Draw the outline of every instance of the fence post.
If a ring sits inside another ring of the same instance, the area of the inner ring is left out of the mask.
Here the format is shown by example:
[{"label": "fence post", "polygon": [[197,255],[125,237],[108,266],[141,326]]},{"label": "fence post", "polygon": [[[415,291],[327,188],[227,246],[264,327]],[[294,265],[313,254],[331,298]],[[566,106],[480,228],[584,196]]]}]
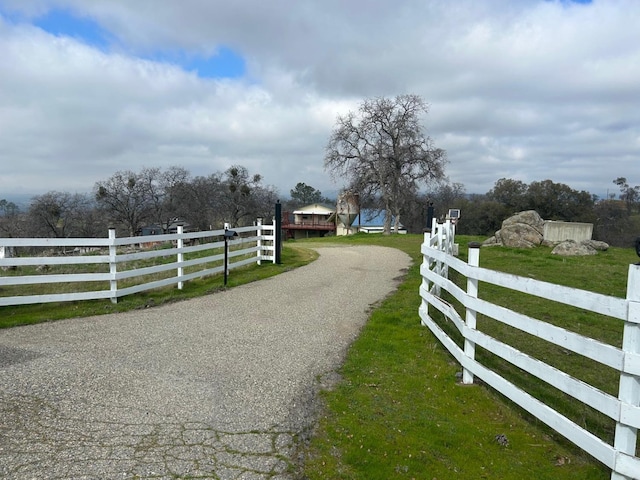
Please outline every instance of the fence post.
[{"label": "fence post", "polygon": [[275,264],[281,264],[282,238],[281,240],[282,230],[282,214],[281,209],[282,207],[280,201],[278,200],[275,205],[275,229],[274,233],[275,257]]},{"label": "fence post", "polygon": [[[430,239],[434,233],[432,231],[428,231],[423,233],[423,245],[430,246]],[[430,284],[427,278],[423,275],[421,275],[421,286],[426,292],[430,292]],[[422,257],[422,262],[423,268],[429,269],[431,264],[431,258],[423,254]],[[430,303],[423,298],[421,298],[421,302],[425,310],[425,312],[429,317],[429,309]]]},{"label": "fence post", "polygon": [[[479,267],[479,254],[481,244],[477,242],[470,242],[468,245],[468,265],[471,267]],[[473,298],[478,298],[478,279],[467,277],[467,296]],[[466,308],[465,321],[467,329],[476,330],[476,311]],[[464,353],[471,360],[475,360],[475,343],[468,339],[465,334],[464,347]],[[473,373],[466,369],[463,369],[463,384],[472,384],[474,379]]]},{"label": "fence post", "polygon": [[[623,335],[622,350],[626,353],[640,354],[640,265],[630,265],[629,269],[627,286],[628,314],[624,326]],[[617,421],[615,431],[614,450],[631,456],[636,455],[637,432],[635,428]],[[621,372],[618,397],[620,401],[636,407],[640,402],[640,377],[629,373]],[[628,478],[616,472],[614,467],[611,477],[612,480],[621,480]]]},{"label": "fence post", "polygon": [[444,222],[444,232],[445,246],[444,251],[449,255],[453,254],[451,245],[452,244],[451,233],[451,223],[450,219],[446,218]]},{"label": "fence post", "polygon": [[273,253],[272,259],[273,258],[272,262],[273,264],[277,263],[277,261],[275,253],[276,251],[275,234],[277,223],[276,216],[272,217],[272,228],[273,226],[272,232],[274,240],[272,243],[273,245],[272,251]]},{"label": "fence post", "polygon": [[257,265],[261,265],[261,261],[263,253],[262,250],[262,223],[263,219],[261,218],[257,218],[256,224],[257,244]]},{"label": "fence post", "polygon": [[[184,271],[182,264],[184,260],[184,255],[182,251],[184,244],[183,238],[179,237],[177,240],[177,249],[178,247],[177,261],[179,265],[177,270],[177,274],[178,278],[182,278]],[[177,225],[177,231],[178,235],[182,235],[184,231],[183,225]],[[183,281],[179,280],[177,286],[179,290],[183,289]]]},{"label": "fence post", "polygon": [[[228,259],[229,251],[229,246],[228,237],[224,234],[224,262],[223,267],[224,285],[227,286],[227,280],[229,273]],[[225,233],[229,230],[231,224],[224,222],[224,229]]]},{"label": "fence post", "polygon": [[116,232],[115,228],[109,228],[108,232],[109,240],[109,268],[111,280],[110,281],[111,303],[116,304],[117,302],[117,281],[116,277],[117,273],[117,251],[115,243],[116,237]]}]

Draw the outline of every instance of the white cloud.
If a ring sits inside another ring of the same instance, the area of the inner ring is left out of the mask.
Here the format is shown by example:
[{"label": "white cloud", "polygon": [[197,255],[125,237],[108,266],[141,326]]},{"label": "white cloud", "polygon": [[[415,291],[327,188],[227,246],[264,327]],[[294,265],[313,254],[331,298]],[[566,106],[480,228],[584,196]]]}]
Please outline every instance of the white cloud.
[{"label": "white cloud", "polygon": [[[0,1],[0,14],[20,10],[23,21],[0,21],[0,196],[12,191],[85,190],[120,169],[180,164],[195,174],[209,174],[235,163],[244,165],[286,194],[299,180],[325,191],[335,189],[322,169],[324,148],[337,114],[355,108],[363,97],[416,92],[432,105],[424,124],[438,146],[448,150],[450,180],[465,184],[467,191],[484,193],[502,176],[529,182],[547,178],[602,195],[618,175],[636,182],[640,137],[640,29],[640,3],[633,0],[597,1],[586,6],[564,1],[496,0],[365,2],[206,1],[44,0]],[[100,24],[113,37],[113,45],[103,51],[69,37],[56,37],[28,24],[52,7],[67,8]],[[212,55],[222,44],[244,57],[248,75],[234,79],[202,79],[174,64],[148,60],[160,52]]]}]

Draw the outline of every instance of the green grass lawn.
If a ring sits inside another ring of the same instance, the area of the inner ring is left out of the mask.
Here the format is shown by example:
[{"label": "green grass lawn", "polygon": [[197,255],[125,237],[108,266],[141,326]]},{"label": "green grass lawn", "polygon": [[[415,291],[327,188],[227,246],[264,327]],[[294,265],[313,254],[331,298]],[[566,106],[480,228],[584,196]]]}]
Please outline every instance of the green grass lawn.
[{"label": "green grass lawn", "polygon": [[[414,263],[401,287],[376,310],[351,349],[341,370],[342,381],[331,391],[323,393],[325,408],[307,452],[305,474],[312,479],[476,479],[480,478],[521,479],[609,479],[610,473],[606,468],[527,413],[484,385],[465,386],[458,383],[455,375],[462,370],[427,328],[421,326],[417,312],[420,302],[418,294],[421,236],[351,237],[329,240],[352,243],[372,243],[400,248],[413,257]],[[632,249],[611,249],[594,257],[564,258],[552,256],[548,248],[521,250],[496,247],[480,251],[480,266],[620,297],[625,297],[628,265],[637,261]],[[621,340],[622,322],[574,311],[571,307],[543,305],[522,295],[480,284],[480,297],[498,303],[507,303],[512,309],[530,314],[542,312],[542,319],[618,345]],[[490,319],[479,318],[480,328],[578,376],[612,393],[617,394],[617,376],[561,349],[531,341],[526,334],[511,330]],[[608,440],[612,436],[613,422],[518,370],[487,352],[478,352],[479,359],[522,387]],[[479,238],[459,237],[461,256],[466,261],[468,242]],[[509,444],[505,446],[496,441],[496,435],[505,435]],[[441,326],[453,334],[456,330],[441,320]],[[462,284],[465,280],[454,275],[450,277]]]}]

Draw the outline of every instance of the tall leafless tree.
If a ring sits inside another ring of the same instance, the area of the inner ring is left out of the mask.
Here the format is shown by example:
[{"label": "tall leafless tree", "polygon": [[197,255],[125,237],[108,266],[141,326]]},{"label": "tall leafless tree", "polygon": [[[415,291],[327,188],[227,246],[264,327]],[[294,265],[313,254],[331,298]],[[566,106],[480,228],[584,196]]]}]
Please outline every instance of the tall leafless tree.
[{"label": "tall leafless tree", "polygon": [[28,210],[28,222],[30,234],[39,237],[54,237],[59,238],[93,236],[99,231],[95,214],[95,206],[91,198],[86,194],[50,191],[44,194],[33,197]]},{"label": "tall leafless tree", "polygon": [[383,97],[365,100],[360,106],[358,111],[339,116],[326,148],[325,167],[334,178],[343,177],[348,179],[350,189],[358,191],[362,194],[379,196],[385,213],[384,233],[390,234],[392,217],[395,221],[394,230],[398,231],[401,215],[409,197],[415,194],[420,185],[443,179],[446,160],[446,151],[434,147],[432,140],[423,133],[420,117],[428,112],[428,106],[421,96],[415,95],[399,95],[392,99]]},{"label": "tall leafless tree", "polygon": [[113,222],[124,227],[130,236],[134,236],[146,221],[153,218],[153,202],[148,180],[143,173],[138,173],[131,171],[118,171],[108,179],[104,181],[97,182],[94,187],[96,200]]},{"label": "tall leafless tree", "polygon": [[275,191],[272,187],[266,187],[262,185],[262,176],[258,174],[250,175],[246,167],[235,165],[229,168],[224,172],[223,177],[224,192],[221,198],[221,208],[225,215],[226,220],[233,226],[242,226],[254,220],[256,216],[264,216],[264,205],[274,202],[276,198]]}]

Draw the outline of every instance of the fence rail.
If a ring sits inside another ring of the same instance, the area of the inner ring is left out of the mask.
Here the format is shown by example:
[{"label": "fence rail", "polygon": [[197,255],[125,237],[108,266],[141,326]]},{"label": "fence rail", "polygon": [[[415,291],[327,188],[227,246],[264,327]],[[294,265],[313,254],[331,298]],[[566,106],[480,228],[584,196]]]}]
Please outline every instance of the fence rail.
[{"label": "fence rail", "polygon": [[[421,267],[422,283],[420,287],[421,304],[418,311],[423,325],[427,326],[463,367],[462,383],[471,384],[475,375],[519,405],[610,468],[612,480],[640,479],[640,460],[637,456],[637,430],[640,426],[640,265],[629,265],[626,299],[616,298],[486,269],[479,267],[480,245],[470,245],[468,264],[452,256],[455,225],[448,222],[441,224],[434,223],[431,232],[426,234],[421,249],[423,260]],[[624,321],[622,349],[544,322],[481,299],[478,295],[478,281],[546,299]],[[614,369],[618,372],[620,379],[618,397],[606,393],[477,329],[477,314],[486,316]],[[614,443],[609,444],[479,362],[475,356],[476,346],[483,348],[612,419],[616,424]],[[431,315],[434,310],[440,312],[452,323],[463,338],[465,345],[461,346],[441,328]],[[466,291],[448,278],[450,268],[467,278]],[[460,313],[440,295],[444,290],[463,306],[464,314]]]},{"label": "fence rail", "polygon": [[[268,261],[275,262],[275,225],[262,225],[259,221],[255,226],[235,228],[237,236],[225,238],[225,229],[186,233],[178,226],[178,233],[132,237],[116,237],[116,231],[110,228],[108,238],[0,238],[0,247],[3,252],[19,249],[45,248],[50,250],[63,247],[72,248],[73,254],[28,256],[4,256],[0,260],[0,306],[110,298],[114,304],[121,297],[135,293],[175,284],[181,290],[184,282],[210,275],[222,273],[241,266]],[[64,284],[79,285],[78,290],[89,290],[58,293],[31,294],[22,292],[28,287],[47,284]],[[95,269],[99,271],[59,273],[54,270],[70,266],[75,270],[83,267],[87,270]],[[24,274],[19,269],[35,266],[52,272]],[[17,287],[22,287],[20,294],[5,294],[5,290],[14,293]],[[109,287],[90,290],[91,284]],[[142,245],[155,245],[163,248],[141,248]],[[134,280],[145,278],[144,282]],[[128,262],[133,264],[129,269]]]}]

